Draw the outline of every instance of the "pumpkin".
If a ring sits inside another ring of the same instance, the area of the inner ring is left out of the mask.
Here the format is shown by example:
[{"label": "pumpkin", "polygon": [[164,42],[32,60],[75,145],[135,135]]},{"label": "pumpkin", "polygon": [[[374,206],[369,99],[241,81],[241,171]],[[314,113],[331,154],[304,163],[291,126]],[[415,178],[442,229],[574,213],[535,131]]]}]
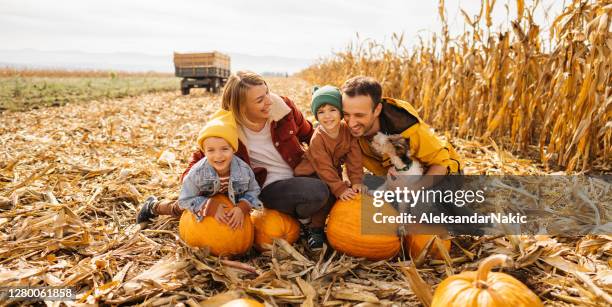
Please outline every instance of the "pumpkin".
[{"label": "pumpkin", "polygon": [[[410,255],[413,259],[417,259],[420,254],[427,245],[429,241],[435,238],[441,241],[442,244],[447,251],[450,252],[451,246],[451,241],[448,239],[441,239],[438,235],[417,234],[405,235],[405,246],[407,246],[406,250],[410,251]],[[430,254],[432,258],[439,259],[443,259],[442,255],[438,249],[437,245],[433,242],[430,250]]]},{"label": "pumpkin", "polygon": [[[253,225],[249,216],[245,216],[242,227],[233,231],[228,225],[219,222],[211,216],[206,216],[199,222],[191,211],[185,210],[182,215],[179,224],[179,232],[180,236],[188,245],[196,247],[209,247],[211,255],[220,256],[231,256],[243,254],[249,250],[253,243],[254,237],[254,232]],[[228,197],[221,194],[213,196],[216,200],[222,203],[222,209],[227,212],[234,207]]]},{"label": "pumpkin", "polygon": [[[448,236],[448,232],[444,227],[437,225],[414,224],[412,225],[407,225],[409,232],[404,237],[404,244],[405,250],[409,252],[412,259],[417,259],[420,254],[423,250],[434,237],[439,240],[447,251],[450,252],[451,246],[451,239],[446,239]],[[443,259],[442,255],[438,249],[437,244],[432,241],[429,255],[436,259]]]},{"label": "pumpkin", "polygon": [[503,273],[490,273],[491,269],[496,266],[504,264],[509,260],[509,257],[504,255],[494,255],[485,259],[479,266],[477,272],[471,271],[465,272],[449,277],[439,284],[434,294],[431,306],[434,307],[473,306],[485,307],[492,306],[510,306],[514,307],[533,306],[543,306],[538,296],[533,293],[528,287],[510,275]]},{"label": "pumpkin", "polygon": [[220,306],[223,307],[261,307],[265,306],[261,303],[255,300],[248,298],[244,298],[240,299],[236,299],[228,302]]},{"label": "pumpkin", "polygon": [[[372,204],[372,198],[365,195],[360,195],[351,200],[344,201],[338,200],[332,208],[328,219],[326,232],[328,241],[333,248],[338,251],[354,257],[363,257],[372,260],[377,260],[388,259],[396,255],[400,249],[400,240],[397,234],[398,225],[392,224],[381,224],[373,225],[372,218],[373,214],[377,212],[381,212],[385,215],[397,216],[397,211],[388,204],[384,204],[381,208],[375,208]],[[375,231],[366,234],[362,233],[362,212],[367,220],[366,229]],[[364,197],[364,205],[362,205],[362,197]]]},{"label": "pumpkin", "polygon": [[255,210],[251,215],[251,219],[254,226],[255,234],[255,248],[260,252],[267,249],[266,244],[272,244],[274,239],[277,238],[283,239],[291,244],[295,243],[299,237],[300,233],[300,223],[294,218],[276,210],[264,208],[263,210]]}]

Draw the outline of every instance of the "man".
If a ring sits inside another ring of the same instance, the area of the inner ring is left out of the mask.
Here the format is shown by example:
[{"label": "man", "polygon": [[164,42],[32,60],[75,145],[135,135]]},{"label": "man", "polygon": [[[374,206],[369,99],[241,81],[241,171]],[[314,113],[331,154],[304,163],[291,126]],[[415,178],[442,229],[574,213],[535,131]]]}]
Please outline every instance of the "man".
[{"label": "man", "polygon": [[[379,155],[372,149],[371,144],[372,137],[378,132],[386,134],[399,134],[405,138],[409,144],[411,157],[418,160],[425,168],[425,175],[440,175],[457,174],[461,172],[461,166],[460,157],[449,143],[445,144],[432,133],[429,127],[418,115],[414,107],[407,102],[382,96],[382,88],[379,82],[370,77],[358,76],[346,81],[341,88],[344,119],[348,125],[353,136],[358,137],[363,156],[363,165],[376,176],[396,175],[395,169],[391,167],[389,157]],[[420,186],[412,184],[412,188],[430,187],[434,182],[419,182]],[[395,182],[394,186],[402,186],[401,182]],[[431,181],[432,176],[427,176]]]},{"label": "man", "polygon": [[[362,153],[362,159],[364,166],[376,176],[370,176],[366,175],[363,182],[368,189],[376,189],[385,183],[385,190],[393,190],[406,187],[411,190],[432,189],[441,191],[457,189],[462,178],[452,178],[445,176],[452,174],[461,174],[461,165],[460,158],[450,143],[444,143],[433,134],[429,126],[419,117],[415,108],[407,102],[382,96],[382,88],[379,82],[370,77],[358,76],[346,81],[341,88],[344,119],[349,127],[352,135],[359,138],[359,143]],[[410,150],[410,157],[419,161],[424,166],[425,174],[418,179],[413,176],[399,176],[388,156],[380,156],[371,146],[372,139],[379,131],[387,135],[398,134],[405,138]],[[451,215],[470,215],[474,212],[466,207],[461,208],[446,202],[434,201],[428,205],[423,204],[410,208],[405,202],[399,203],[394,203],[403,214],[409,212],[419,217],[427,213],[438,216],[442,214]],[[463,234],[482,234],[479,228],[487,225],[454,224],[444,226],[450,233]],[[439,228],[429,228],[422,224],[421,227],[399,228],[400,235],[404,235],[407,230],[430,234],[438,234]]]}]

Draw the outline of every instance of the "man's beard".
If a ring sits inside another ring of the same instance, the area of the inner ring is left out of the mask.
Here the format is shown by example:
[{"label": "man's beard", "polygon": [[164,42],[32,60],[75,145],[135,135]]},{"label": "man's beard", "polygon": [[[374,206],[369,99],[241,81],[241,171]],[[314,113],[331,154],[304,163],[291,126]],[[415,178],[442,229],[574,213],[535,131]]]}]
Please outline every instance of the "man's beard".
[{"label": "man's beard", "polygon": [[371,131],[374,125],[374,121],[372,121],[370,125],[367,127],[363,126],[364,128],[364,132],[362,136],[367,137],[371,137],[375,135],[377,131]]}]

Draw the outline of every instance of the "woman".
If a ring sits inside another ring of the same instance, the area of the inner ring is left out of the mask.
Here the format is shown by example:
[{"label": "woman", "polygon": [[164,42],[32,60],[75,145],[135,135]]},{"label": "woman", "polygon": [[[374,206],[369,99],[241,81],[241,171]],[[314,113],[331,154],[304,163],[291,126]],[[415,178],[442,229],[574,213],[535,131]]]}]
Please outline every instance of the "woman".
[{"label": "woman", "polygon": [[[274,209],[296,217],[304,225],[308,235],[308,244],[310,248],[320,248],[324,241],[324,225],[326,216],[335,199],[324,182],[317,178],[307,177],[294,177],[294,169],[302,160],[304,153],[301,143],[308,144],[314,131],[311,123],[307,121],[290,99],[271,93],[264,79],[254,72],[240,71],[231,76],[225,85],[222,97],[222,108],[233,113],[238,127],[239,143],[236,155],[252,167],[256,178],[262,189],[259,198],[267,208]],[[205,156],[199,149],[193,155],[188,167],[183,174],[184,177],[193,165]]]}]

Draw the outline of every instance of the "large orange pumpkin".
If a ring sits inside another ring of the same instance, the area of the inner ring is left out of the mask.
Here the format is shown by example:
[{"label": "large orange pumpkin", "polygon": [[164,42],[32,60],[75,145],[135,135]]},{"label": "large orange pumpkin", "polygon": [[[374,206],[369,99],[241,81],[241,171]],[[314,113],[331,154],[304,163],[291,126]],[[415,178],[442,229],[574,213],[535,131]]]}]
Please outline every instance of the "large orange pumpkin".
[{"label": "large orange pumpkin", "polygon": [[265,244],[272,244],[274,239],[277,238],[283,239],[292,245],[299,238],[300,230],[299,222],[294,218],[276,210],[264,208],[263,210],[256,210],[252,212],[251,217],[255,230],[255,248],[260,251],[266,250]]},{"label": "large orange pumpkin", "polygon": [[[189,210],[185,210],[182,215],[179,224],[179,232],[180,236],[189,246],[202,247],[209,246],[211,254],[218,256],[230,256],[243,254],[249,250],[253,243],[254,237],[254,228],[250,218],[246,216],[243,222],[242,228],[233,230],[226,224],[217,222],[212,216],[205,217],[198,223],[196,218]],[[227,196],[219,194],[212,197],[218,201],[223,203],[223,210],[228,211],[232,209],[233,205]]]},{"label": "large orange pumpkin", "polygon": [[255,300],[248,298],[244,298],[242,299],[238,299],[230,301],[220,306],[223,307],[261,307],[265,306],[261,303]]},{"label": "large orange pumpkin", "polygon": [[482,262],[476,272],[472,271],[465,272],[449,277],[439,284],[434,294],[431,307],[452,307],[456,306],[467,307],[473,306],[484,307],[510,306],[514,307],[543,306],[538,296],[531,291],[528,287],[510,275],[503,273],[490,273],[492,268],[505,263],[510,257],[503,255],[495,255],[489,257]]},{"label": "large orange pumpkin", "polygon": [[[385,229],[378,229],[375,234],[362,234],[362,209],[366,219],[371,219],[374,212],[383,212],[384,215],[398,215],[397,211],[388,204],[384,204],[382,208],[376,209],[372,204],[372,198],[368,196],[359,196],[354,199],[346,201],[338,200],[333,207],[329,215],[327,226],[327,238],[331,246],[338,251],[354,257],[364,257],[371,260],[377,260],[388,259],[396,255],[400,249],[400,240],[397,234],[398,225],[392,224],[383,224],[379,226]],[[362,202],[361,197],[364,197],[364,208],[362,208]]]}]

